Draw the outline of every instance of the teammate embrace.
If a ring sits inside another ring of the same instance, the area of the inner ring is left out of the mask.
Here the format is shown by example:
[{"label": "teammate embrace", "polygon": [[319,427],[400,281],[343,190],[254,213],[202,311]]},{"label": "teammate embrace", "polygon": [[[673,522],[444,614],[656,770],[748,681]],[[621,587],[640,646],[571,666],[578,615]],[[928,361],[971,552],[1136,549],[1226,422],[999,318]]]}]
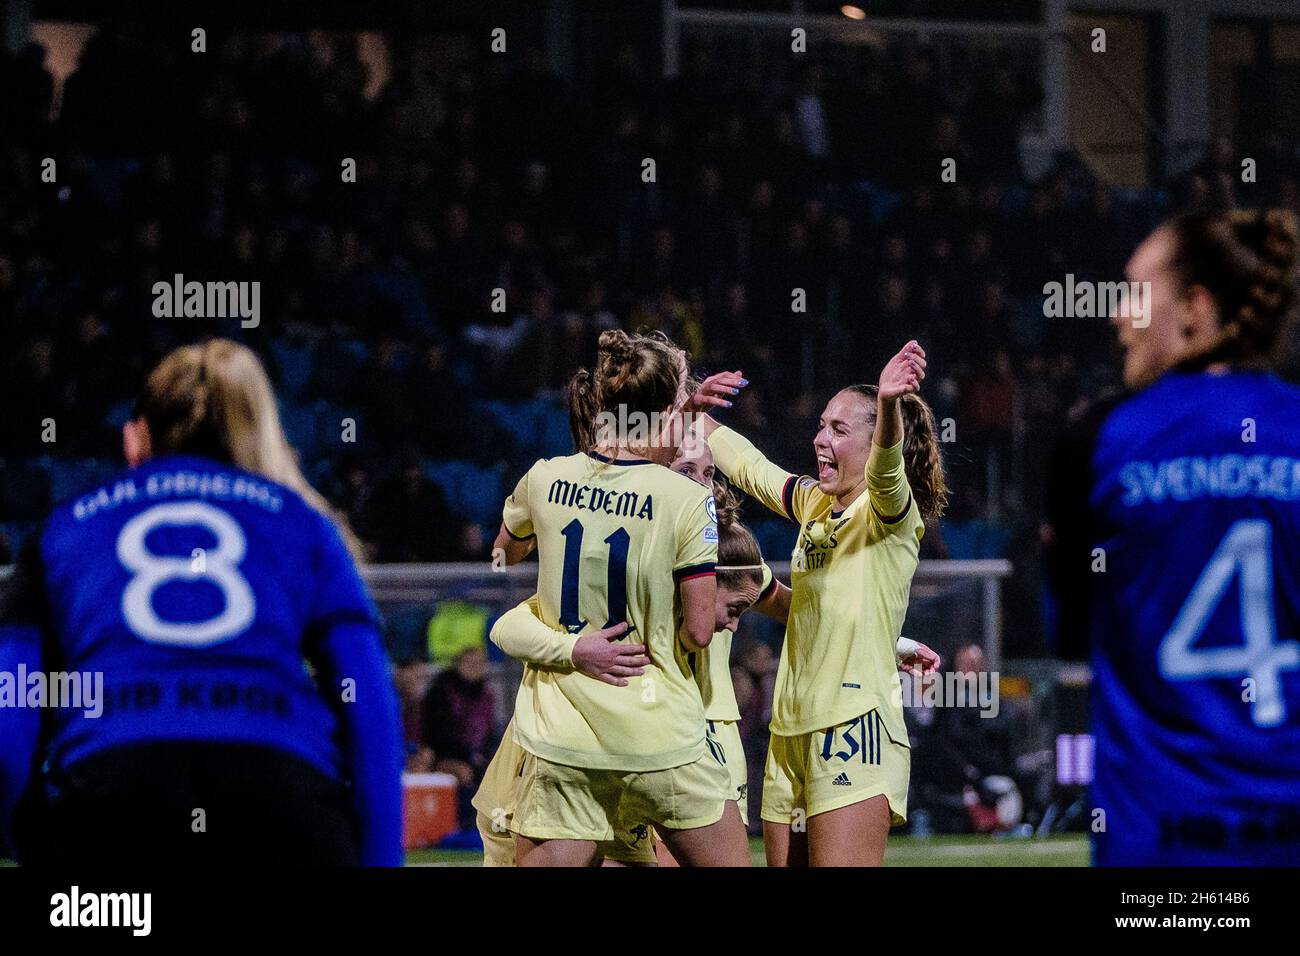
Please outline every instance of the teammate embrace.
[{"label": "teammate embrace", "polygon": [[[493,640],[527,662],[511,728],[476,800],[490,864],[512,863],[507,830],[514,834],[519,865],[591,865],[600,859],[650,863],[648,827],[652,825],[675,860],[687,865],[747,865],[749,858],[738,800],[745,779],[726,650],[712,646],[750,605],[787,622],[762,805],[769,864],[880,864],[888,828],[905,820],[909,761],[894,658],[925,519],[941,512],[945,491],[931,414],[915,394],[924,375],[925,353],[912,341],[886,367],[878,386],[853,386],[831,400],[814,443],[822,464],[817,478],[798,479],[764,460],[751,444],[702,413],[727,403],[746,383],[739,373],[722,373],[689,393],[685,355],[661,337],[603,333],[595,374],[578,373],[570,390],[577,454],[534,464],[507,501],[498,546],[511,564],[539,551],[538,595],[498,621]],[[712,456],[737,485],[801,526],[791,590],[772,584],[751,535],[697,483],[712,469]],[[621,430],[621,423],[648,420],[668,423],[647,435]],[[682,440],[681,412],[697,419],[694,435]],[[922,669],[938,662],[922,647]]]},{"label": "teammate embrace", "polygon": [[[728,800],[729,776],[705,743],[705,713],[689,656],[710,646],[716,622],[718,537],[716,505],[708,489],[664,467],[674,455],[662,432],[634,437],[618,428],[601,428],[588,451],[535,463],[507,499],[497,543],[512,564],[536,548],[539,556],[537,610],[542,623],[578,635],[591,625],[609,628],[625,622],[646,650],[639,686],[620,686],[568,669],[528,666],[516,703],[512,734],[524,751],[512,817],[520,865],[589,865],[597,860],[599,844],[615,840],[618,821],[633,819],[654,825],[676,859],[692,865],[747,865],[750,853],[735,805]],[[661,338],[603,332],[590,396],[593,408],[619,421],[669,421],[683,398],[687,371],[683,354]]]}]

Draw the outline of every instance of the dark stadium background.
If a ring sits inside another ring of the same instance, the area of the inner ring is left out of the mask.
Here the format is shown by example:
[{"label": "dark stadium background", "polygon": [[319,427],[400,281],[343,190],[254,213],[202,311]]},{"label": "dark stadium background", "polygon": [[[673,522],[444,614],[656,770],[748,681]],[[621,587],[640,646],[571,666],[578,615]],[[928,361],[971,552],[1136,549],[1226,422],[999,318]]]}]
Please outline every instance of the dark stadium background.
[{"label": "dark stadium background", "polygon": [[[505,493],[535,458],[569,450],[562,386],[604,328],[662,328],[706,371],[742,368],[753,384],[731,414],[778,463],[807,468],[812,424],[829,393],[846,382],[873,381],[886,357],[914,336],[931,356],[925,394],[956,437],[944,447],[954,494],[949,516],[925,540],[924,558],[1009,559],[1000,632],[1006,719],[944,730],[1020,782],[1031,824],[1068,807],[1073,792],[1053,777],[1055,732],[1082,729],[1082,702],[1050,661],[1051,605],[1042,597],[1037,554],[1046,451],[1070,410],[1118,381],[1105,319],[1045,319],[1042,288],[1046,281],[1118,279],[1131,248],[1158,219],[1185,208],[1282,204],[1300,212],[1300,7],[1268,2],[863,2],[872,20],[854,24],[835,3],[330,3],[145,8],[4,0],[0,101],[0,564],[5,564],[52,505],[120,467],[120,429],[145,372],[172,346],[219,333],[254,346],[270,368],[307,475],[349,519],[376,563],[486,561]],[[188,279],[262,282],[262,323],[153,317],[151,285],[178,272]],[[428,680],[428,624],[441,602],[415,599],[388,614],[390,649],[416,702]],[[960,593],[925,603],[908,626],[951,659],[980,635]],[[961,753],[921,757],[913,785],[922,806],[933,796],[937,829],[960,829]],[[748,507],[766,555],[785,558],[790,528]],[[512,671],[494,657],[498,715],[508,711]],[[780,632],[750,621],[744,637],[773,646]],[[791,53],[790,26],[808,22],[807,53]],[[938,180],[942,159],[957,159],[957,183]],[[207,52],[191,53],[191,28],[207,29]],[[506,30],[507,53],[490,52],[491,29]],[[1090,52],[1093,28],[1107,30],[1107,53]],[[342,159],[356,159],[357,183],[340,181]],[[791,314],[793,288],[806,290],[807,313]],[[43,158],[57,160],[57,182],[41,181]],[[1257,182],[1241,181],[1244,157],[1257,160]],[[656,160],[656,182],[641,182],[642,158]],[[505,289],[506,312],[491,311],[492,289]],[[356,441],[341,440],[341,421],[356,421]],[[458,612],[474,595],[451,589]]]}]

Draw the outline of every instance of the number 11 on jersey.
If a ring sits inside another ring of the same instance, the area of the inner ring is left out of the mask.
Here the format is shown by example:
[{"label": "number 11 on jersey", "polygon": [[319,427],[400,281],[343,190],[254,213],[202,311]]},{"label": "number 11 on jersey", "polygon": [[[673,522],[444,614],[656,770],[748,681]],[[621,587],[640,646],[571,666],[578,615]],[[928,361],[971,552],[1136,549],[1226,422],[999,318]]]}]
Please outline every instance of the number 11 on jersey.
[{"label": "number 11 on jersey", "polygon": [[[576,518],[562,529],[565,542],[560,609],[560,623],[571,633],[579,633],[587,624],[579,608],[581,565],[584,527]],[[626,619],[626,572],[630,541],[630,536],[626,529],[620,527],[604,539],[608,549],[606,592],[608,619],[604,627],[612,627]]]}]

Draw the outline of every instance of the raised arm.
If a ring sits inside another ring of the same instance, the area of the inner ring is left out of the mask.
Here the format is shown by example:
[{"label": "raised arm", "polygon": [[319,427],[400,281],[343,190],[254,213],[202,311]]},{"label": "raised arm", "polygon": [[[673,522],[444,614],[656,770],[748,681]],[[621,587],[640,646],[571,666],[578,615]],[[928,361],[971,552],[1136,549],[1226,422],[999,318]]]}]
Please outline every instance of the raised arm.
[{"label": "raised arm", "polygon": [[881,374],[878,386],[876,423],[866,469],[867,488],[871,503],[878,516],[887,523],[901,516],[909,506],[912,493],[907,481],[902,451],[905,438],[901,404],[904,395],[918,392],[925,373],[925,352],[914,339],[908,343],[887,364]]},{"label": "raised arm", "polygon": [[706,379],[683,405],[683,412],[696,436],[707,439],[717,466],[733,484],[780,515],[796,520],[792,503],[797,477],[772,463],[749,441],[733,430],[722,425],[707,412],[712,408],[730,407],[731,400],[748,382],[738,371],[718,373]]},{"label": "raised arm", "polygon": [[732,429],[719,425],[710,417],[706,416],[701,424],[712,425],[708,430],[708,439],[717,467],[726,475],[730,482],[781,516],[797,521],[794,508],[794,499],[798,477],[772,463],[748,440]]}]

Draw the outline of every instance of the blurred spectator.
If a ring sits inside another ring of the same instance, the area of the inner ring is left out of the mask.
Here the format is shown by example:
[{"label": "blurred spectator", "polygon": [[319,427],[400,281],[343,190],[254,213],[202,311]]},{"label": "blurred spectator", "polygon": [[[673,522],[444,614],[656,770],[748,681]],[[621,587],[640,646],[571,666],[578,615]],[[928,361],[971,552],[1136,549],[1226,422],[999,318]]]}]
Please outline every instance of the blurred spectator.
[{"label": "blurred spectator", "polygon": [[487,659],[485,650],[479,646],[466,648],[457,654],[452,666],[442,671],[431,683],[424,701],[423,742],[433,755],[433,770],[456,776],[459,788],[461,826],[465,829],[473,828],[474,812],[469,802],[496,747],[495,717],[496,703],[494,692],[487,682]]},{"label": "blurred spectator", "polygon": [[427,742],[425,704],[431,681],[431,673],[429,663],[418,660],[407,660],[398,664],[395,669],[395,682],[399,697],[406,755],[405,771],[412,773],[432,772],[435,764],[435,752]]},{"label": "blurred spectator", "polygon": [[[539,456],[565,453],[564,431],[520,408],[541,399],[561,423],[560,389],[604,328],[662,328],[710,369],[742,367],[763,397],[743,413],[765,430],[765,451],[782,464],[806,461],[810,425],[835,382],[867,380],[899,342],[917,336],[929,350],[959,437],[947,450],[958,478],[974,477],[970,510],[990,512],[987,455],[1000,455],[1009,527],[1036,518],[1031,456],[1008,456],[986,433],[1007,426],[1005,394],[1031,394],[1035,409],[1070,407],[1089,373],[1109,362],[1105,324],[1047,324],[1041,313],[1041,286],[1066,274],[1115,279],[1134,239],[1170,209],[1157,191],[1123,201],[1068,154],[1038,182],[1025,182],[1018,157],[1020,131],[1041,101],[1033,63],[1011,45],[895,41],[832,55],[813,51],[791,76],[785,57],[748,56],[737,71],[705,40],[687,44],[680,76],[661,84],[653,75],[654,51],[643,42],[621,44],[592,69],[598,80],[582,91],[550,71],[544,51],[528,44],[511,59],[439,53],[428,36],[389,36],[389,73],[372,89],[353,34],[214,36],[203,70],[147,31],[126,24],[97,31],[60,92],[37,44],[0,57],[0,393],[9,412],[0,424],[5,449],[57,472],[65,459],[116,456],[117,431],[142,373],[168,347],[208,334],[235,334],[262,353],[279,377],[287,426],[311,473],[350,518],[376,560],[431,560],[481,556],[474,528],[449,518],[445,498],[408,462],[462,459],[515,476]],[[1250,146],[1220,137],[1174,186],[1174,208],[1263,200],[1300,206],[1295,132],[1272,125]],[[253,330],[228,320],[152,316],[151,284],[179,273],[193,279],[261,281],[265,319]],[[340,137],[351,144],[358,182],[346,183],[318,161]],[[1259,185],[1239,184],[1240,157],[1259,157]],[[40,181],[42,154],[58,159],[58,190]],[[957,183],[937,184],[938,163],[953,158],[961,171]],[[357,418],[357,440],[339,448],[339,419]],[[44,420],[58,423],[58,441],[41,441]],[[641,179],[645,157],[657,160],[654,181]],[[0,522],[25,520],[4,500]],[[1056,416],[1038,418],[1044,446]],[[1071,376],[1041,374],[1072,360]]]},{"label": "blurred spectator", "polygon": [[[997,804],[1012,790],[1007,785],[1015,771],[1010,732],[1010,716],[1002,712],[999,700],[997,715],[986,712],[967,695],[965,706],[954,706],[955,701],[939,696],[940,706],[913,705],[907,709],[913,740],[913,789],[916,809],[923,809],[928,826],[940,832],[984,832],[1000,828]],[[984,651],[978,644],[969,644],[957,649],[949,675],[940,674],[932,679],[942,681],[955,675],[965,678],[967,689],[989,679]]]}]

